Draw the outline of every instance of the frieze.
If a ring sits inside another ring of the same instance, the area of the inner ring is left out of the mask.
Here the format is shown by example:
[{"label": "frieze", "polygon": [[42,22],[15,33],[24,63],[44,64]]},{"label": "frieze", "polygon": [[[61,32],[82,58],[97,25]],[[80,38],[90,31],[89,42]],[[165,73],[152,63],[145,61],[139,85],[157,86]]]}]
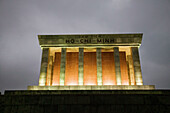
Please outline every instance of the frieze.
[{"label": "frieze", "polygon": [[97,46],[110,45],[116,45],[129,46],[133,45],[134,46],[140,46],[142,39],[142,35],[144,34],[110,34],[94,35],[88,34],[90,35],[85,34],[87,35],[38,35],[39,42],[41,47],[52,47],[52,46],[56,47],[76,46],[78,47],[83,46],[89,45],[93,46],[93,45]]}]

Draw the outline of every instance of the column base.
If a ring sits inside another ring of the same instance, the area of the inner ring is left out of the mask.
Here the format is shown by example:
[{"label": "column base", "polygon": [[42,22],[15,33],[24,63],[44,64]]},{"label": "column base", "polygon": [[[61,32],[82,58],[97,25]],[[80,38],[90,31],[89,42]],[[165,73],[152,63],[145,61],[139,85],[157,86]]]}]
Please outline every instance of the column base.
[{"label": "column base", "polygon": [[28,88],[26,89],[31,90],[154,90],[155,88],[155,86],[153,85],[108,85],[102,86],[104,85],[99,86],[95,85],[97,86],[92,85],[94,86],[86,85],[88,86],[28,86]]}]

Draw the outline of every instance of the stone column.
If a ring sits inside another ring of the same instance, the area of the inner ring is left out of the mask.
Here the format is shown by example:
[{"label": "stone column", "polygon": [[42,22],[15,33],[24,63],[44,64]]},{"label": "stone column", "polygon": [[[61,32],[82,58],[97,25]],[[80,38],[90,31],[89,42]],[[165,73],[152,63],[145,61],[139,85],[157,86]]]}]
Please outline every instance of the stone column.
[{"label": "stone column", "polygon": [[131,85],[135,85],[135,80],[134,69],[133,62],[132,55],[128,55],[127,58],[128,62],[129,66],[128,64],[129,69],[129,73],[130,77],[129,76],[130,84]]},{"label": "stone column", "polygon": [[65,81],[65,71],[66,57],[66,48],[62,48],[61,53],[61,58],[60,71],[60,85],[64,85]]},{"label": "stone column", "polygon": [[138,47],[132,47],[131,50],[132,48],[132,53],[133,63],[134,69],[135,79],[136,85],[143,85],[143,83],[141,69],[139,56]]},{"label": "stone column", "polygon": [[78,83],[79,85],[83,85],[84,71],[84,66],[83,68],[84,64],[84,49],[83,48],[79,48],[79,77],[78,81],[79,79]]},{"label": "stone column", "polygon": [[116,79],[117,85],[121,85],[121,76],[120,63],[119,52],[119,48],[118,47],[114,47],[114,55],[115,67]]},{"label": "stone column", "polygon": [[[51,87],[53,83],[53,78],[54,66],[54,62],[52,62],[52,67],[51,80],[51,85],[50,83]],[[54,60],[54,57],[53,58]]]},{"label": "stone column", "polygon": [[39,82],[39,86],[45,86],[46,84],[47,71],[48,63],[49,49],[50,48],[42,48],[42,53],[41,66],[40,73]]},{"label": "stone column", "polygon": [[101,48],[97,48],[96,51],[96,55],[97,59],[96,57],[97,61],[97,83],[98,85],[102,85],[102,63],[101,52]]},{"label": "stone column", "polygon": [[48,66],[47,75],[47,79],[46,83],[49,87],[50,86],[52,81],[51,82],[52,77],[52,73],[53,63],[53,56],[51,56],[49,57]]}]

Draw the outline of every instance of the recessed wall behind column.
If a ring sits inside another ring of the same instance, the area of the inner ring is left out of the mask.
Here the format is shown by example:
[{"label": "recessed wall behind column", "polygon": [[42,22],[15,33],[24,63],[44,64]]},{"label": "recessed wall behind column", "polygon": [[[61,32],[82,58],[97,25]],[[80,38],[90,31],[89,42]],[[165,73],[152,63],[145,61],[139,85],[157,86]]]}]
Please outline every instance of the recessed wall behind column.
[{"label": "recessed wall behind column", "polygon": [[111,49],[102,49],[102,75],[103,85],[116,85],[116,81],[115,68],[114,57],[113,48]]},{"label": "recessed wall behind column", "polygon": [[119,52],[120,60],[121,76],[122,84],[123,85],[129,85],[128,71],[127,68],[126,57],[126,53],[124,52]]},{"label": "recessed wall behind column", "polygon": [[66,62],[65,77],[65,85],[78,85],[78,71],[79,57],[79,52],[78,48],[67,48],[66,53]]},{"label": "recessed wall behind column", "polygon": [[84,85],[97,85],[97,69],[96,54],[96,49],[90,48],[86,49],[84,49]]},{"label": "recessed wall behind column", "polygon": [[[79,49],[77,48],[67,48],[66,53],[66,58],[65,77],[65,85],[78,85],[78,77],[79,53]],[[97,85],[97,69],[96,48],[84,48],[84,81],[83,79],[84,85]],[[107,49],[109,48],[105,49],[102,49],[102,75],[103,85],[116,85],[115,66],[114,59],[114,55],[113,48]],[[54,65],[53,70],[52,85],[59,85],[60,81],[60,72],[61,54],[61,48],[55,52]],[[120,61],[121,73],[122,85],[129,85],[128,70],[126,59],[126,55],[125,51],[120,51]]]},{"label": "recessed wall behind column", "polygon": [[54,66],[53,69],[52,83],[52,85],[59,85],[60,83],[60,71],[61,57],[61,52],[55,52],[55,54],[54,65],[52,66]]}]

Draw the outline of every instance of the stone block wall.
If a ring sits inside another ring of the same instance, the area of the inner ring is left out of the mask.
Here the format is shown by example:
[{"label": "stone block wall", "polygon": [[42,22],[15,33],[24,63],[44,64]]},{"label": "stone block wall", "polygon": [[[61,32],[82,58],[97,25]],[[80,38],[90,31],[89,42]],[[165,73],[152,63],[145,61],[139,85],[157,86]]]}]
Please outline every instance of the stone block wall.
[{"label": "stone block wall", "polygon": [[5,94],[0,96],[0,108],[1,112],[0,113],[168,113],[170,110],[170,91],[168,90],[153,90],[143,91],[125,90],[119,91],[121,90],[109,91],[87,91],[89,90],[83,91],[66,91],[62,90],[58,91],[30,91],[26,90],[28,91],[6,91]]}]

